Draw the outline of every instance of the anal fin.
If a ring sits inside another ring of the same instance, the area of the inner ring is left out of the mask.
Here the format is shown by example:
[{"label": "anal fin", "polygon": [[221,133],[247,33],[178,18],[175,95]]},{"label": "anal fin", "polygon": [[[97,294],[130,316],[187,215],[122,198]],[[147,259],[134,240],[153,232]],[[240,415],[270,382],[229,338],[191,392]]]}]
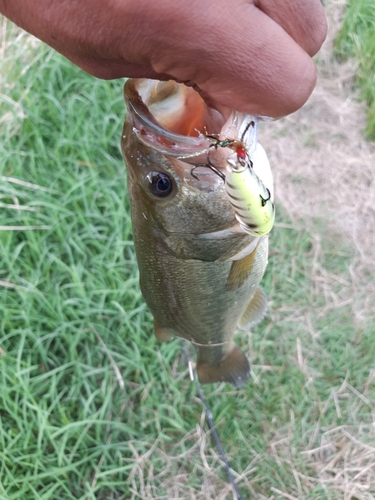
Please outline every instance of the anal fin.
[{"label": "anal fin", "polygon": [[223,360],[214,364],[205,364],[201,362],[198,356],[197,365],[197,372],[200,383],[205,384],[219,382],[228,382],[238,388],[242,387],[248,380],[250,376],[250,365],[248,359],[236,344],[233,344],[233,348]]},{"label": "anal fin", "polygon": [[260,322],[265,316],[267,311],[268,301],[267,297],[263,289],[259,285],[255,291],[250,302],[238,323],[238,328],[245,329],[250,327]]}]

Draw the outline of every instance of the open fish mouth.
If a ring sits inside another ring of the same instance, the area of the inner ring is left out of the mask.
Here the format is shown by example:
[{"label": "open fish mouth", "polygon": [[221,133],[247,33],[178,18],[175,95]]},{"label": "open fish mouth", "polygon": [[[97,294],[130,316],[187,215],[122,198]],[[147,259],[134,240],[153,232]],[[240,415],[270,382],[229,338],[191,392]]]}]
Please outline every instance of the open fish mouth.
[{"label": "open fish mouth", "polygon": [[[207,152],[209,151],[210,161],[219,168],[226,169],[226,159],[234,152],[226,148],[212,148],[212,144],[207,137],[211,134],[215,136],[235,137],[241,134],[253,117],[234,111],[227,121],[219,111],[208,107],[199,94],[191,88],[173,81],[159,81],[139,79],[132,79],[127,82],[124,88],[124,97],[127,105],[133,116],[134,123],[133,132],[141,142],[159,152],[183,161],[188,165],[206,164],[207,160]],[[257,125],[247,143],[249,151],[256,146]],[[201,171],[199,175],[203,178],[205,172]]]},{"label": "open fish mouth", "polygon": [[[140,142],[161,153],[180,162],[188,173],[184,181],[190,183],[194,181],[194,177],[190,175],[191,169],[189,165],[204,167],[209,163],[218,169],[218,173],[224,180],[224,173],[228,165],[227,159],[235,157],[234,150],[227,147],[232,141],[238,142],[236,138],[241,138],[244,147],[250,157],[260,153],[257,140],[259,119],[268,121],[268,117],[261,118],[234,111],[225,119],[219,111],[208,107],[199,94],[191,88],[174,81],[159,81],[143,79],[132,79],[127,81],[124,88],[124,97],[128,108],[132,115],[133,125],[132,130]],[[212,172],[201,168],[195,172],[202,182],[212,183]],[[268,167],[266,174],[265,185],[272,185],[273,181]],[[254,170],[259,177],[263,179],[264,172],[254,164]]]},{"label": "open fish mouth", "polygon": [[151,131],[157,133],[162,132],[164,138],[170,142],[183,143],[190,147],[205,144],[201,135],[208,131],[220,130],[226,121],[219,112],[207,106],[201,97],[191,88],[173,81],[159,81],[139,79],[134,79],[127,82],[124,89],[125,99],[129,108],[141,123]]}]

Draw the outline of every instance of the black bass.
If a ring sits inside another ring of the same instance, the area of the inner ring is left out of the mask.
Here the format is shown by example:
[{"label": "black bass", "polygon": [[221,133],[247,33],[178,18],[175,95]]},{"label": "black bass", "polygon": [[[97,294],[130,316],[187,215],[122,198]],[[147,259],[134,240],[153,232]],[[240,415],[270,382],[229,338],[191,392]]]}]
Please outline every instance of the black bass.
[{"label": "black bass", "polygon": [[[268,256],[268,233],[261,236],[245,230],[241,214],[233,205],[236,192],[229,194],[225,179],[237,161],[248,168],[252,179],[256,178],[263,191],[258,196],[251,192],[251,202],[257,211],[269,201],[273,205],[273,186],[271,170],[264,150],[256,141],[256,118],[233,111],[227,122],[217,111],[208,108],[195,91],[181,84],[140,79],[126,81],[124,92],[128,111],[123,131],[122,148],[127,167],[135,247],[139,268],[142,293],[154,317],[155,336],[162,342],[175,337],[186,339],[194,345],[197,353],[197,372],[201,383],[228,381],[238,388],[246,383],[250,375],[250,366],[246,357],[232,340],[237,329],[247,329],[261,320],[266,313],[267,299],[259,284],[266,268]],[[250,160],[243,160],[230,146],[241,141]],[[218,131],[217,137],[233,139],[212,141]],[[246,197],[246,190],[240,194],[242,202]]]}]

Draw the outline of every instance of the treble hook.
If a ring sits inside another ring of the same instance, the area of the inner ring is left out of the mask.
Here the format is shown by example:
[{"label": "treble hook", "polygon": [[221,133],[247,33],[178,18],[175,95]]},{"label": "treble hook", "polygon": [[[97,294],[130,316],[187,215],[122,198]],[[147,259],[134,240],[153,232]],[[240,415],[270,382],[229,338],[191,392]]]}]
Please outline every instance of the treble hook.
[{"label": "treble hook", "polygon": [[197,164],[192,168],[190,173],[192,176],[194,178],[199,181],[200,180],[197,175],[193,174],[194,170],[201,167],[202,168],[208,168],[214,172],[216,174],[225,182],[225,174],[211,164]]},{"label": "treble hook", "polygon": [[209,168],[225,182],[226,177],[224,173],[214,166],[211,162],[209,156],[209,148],[207,151],[207,163],[203,164],[198,164],[194,166],[191,170],[191,174],[195,179],[199,181],[199,180],[198,176],[193,173],[195,169],[200,167],[205,168]]},{"label": "treble hook", "polygon": [[242,143],[243,143],[245,136],[248,131],[250,127],[250,126],[255,127],[255,123],[253,120],[249,122],[246,127],[241,136],[241,139],[240,139]]},{"label": "treble hook", "polygon": [[261,204],[263,208],[266,204],[271,198],[271,194],[268,188],[266,188],[268,194],[268,198],[263,198],[261,194],[260,196],[261,200]]}]

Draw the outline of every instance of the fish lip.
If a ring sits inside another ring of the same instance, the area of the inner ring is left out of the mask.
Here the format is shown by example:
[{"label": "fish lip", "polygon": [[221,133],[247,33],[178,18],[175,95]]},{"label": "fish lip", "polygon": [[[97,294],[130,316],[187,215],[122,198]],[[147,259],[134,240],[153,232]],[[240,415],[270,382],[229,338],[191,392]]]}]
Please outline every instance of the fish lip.
[{"label": "fish lip", "polygon": [[[187,150],[179,148],[175,153],[175,156],[193,155],[198,154],[207,149],[207,141],[204,136],[200,137],[187,136],[175,133],[160,124],[153,116],[150,112],[145,112],[146,105],[137,89],[143,79],[130,79],[125,83],[124,90],[124,99],[130,111],[142,125],[148,130],[154,133],[158,136],[162,136],[172,143],[169,148],[169,155],[173,150],[173,144],[184,144]],[[135,128],[138,137],[144,144],[149,145],[148,141]],[[156,149],[164,150],[161,146],[159,149],[157,143],[151,145]]]},{"label": "fish lip", "polygon": [[[175,153],[177,158],[183,158],[197,155],[205,152],[208,148],[206,140],[203,141],[199,136],[198,138],[177,134],[172,132],[157,122],[152,121],[138,111],[133,103],[129,102],[129,107],[136,116],[138,121],[150,131],[158,135],[161,135],[172,143],[182,143],[190,147],[188,148],[186,153],[180,150]],[[136,128],[135,130],[140,140],[147,145],[149,143],[142,136]],[[198,149],[192,153],[191,152],[194,146]]]}]

